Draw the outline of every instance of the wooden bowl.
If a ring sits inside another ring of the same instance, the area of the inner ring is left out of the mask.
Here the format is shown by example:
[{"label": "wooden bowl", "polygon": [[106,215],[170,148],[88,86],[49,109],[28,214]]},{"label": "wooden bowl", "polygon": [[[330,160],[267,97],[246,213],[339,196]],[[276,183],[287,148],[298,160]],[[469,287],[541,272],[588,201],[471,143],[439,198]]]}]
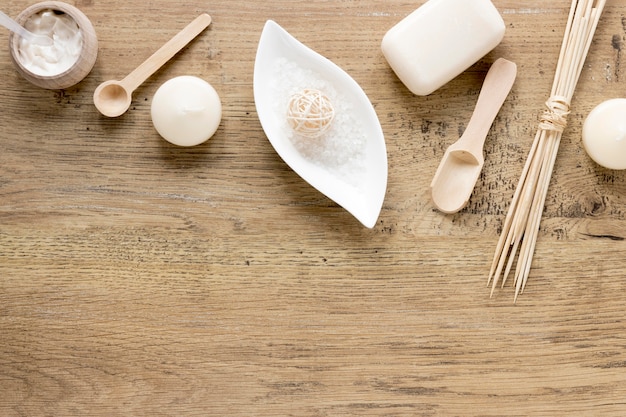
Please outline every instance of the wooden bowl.
[{"label": "wooden bowl", "polygon": [[89,19],[77,8],[67,3],[56,1],[45,1],[29,6],[14,19],[23,26],[35,14],[51,9],[56,13],[69,15],[77,24],[82,34],[83,43],[81,52],[76,62],[67,70],[57,74],[41,75],[32,72],[24,66],[20,59],[19,36],[11,33],[9,37],[9,43],[10,55],[14,65],[20,75],[28,81],[37,86],[48,89],[63,89],[75,85],[84,79],[92,69],[96,60],[98,49],[98,43],[95,30]]}]

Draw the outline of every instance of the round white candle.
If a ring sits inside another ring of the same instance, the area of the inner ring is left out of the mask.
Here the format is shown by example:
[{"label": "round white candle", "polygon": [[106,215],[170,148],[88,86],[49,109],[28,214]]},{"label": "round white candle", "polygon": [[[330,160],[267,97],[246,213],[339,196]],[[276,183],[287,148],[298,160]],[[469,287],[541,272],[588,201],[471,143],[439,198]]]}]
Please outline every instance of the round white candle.
[{"label": "round white candle", "polygon": [[604,167],[611,169],[626,169],[626,99],[620,98],[605,101],[593,109],[587,117],[583,126],[583,144],[585,149],[588,154],[595,162]]},{"label": "round white candle", "polygon": [[207,82],[197,77],[191,76],[181,76],[170,79],[160,86],[154,96],[151,107],[151,115],[154,127],[161,136],[170,143],[181,146],[194,146],[202,143],[209,139],[216,131],[221,121],[222,109],[220,98],[215,89]]}]

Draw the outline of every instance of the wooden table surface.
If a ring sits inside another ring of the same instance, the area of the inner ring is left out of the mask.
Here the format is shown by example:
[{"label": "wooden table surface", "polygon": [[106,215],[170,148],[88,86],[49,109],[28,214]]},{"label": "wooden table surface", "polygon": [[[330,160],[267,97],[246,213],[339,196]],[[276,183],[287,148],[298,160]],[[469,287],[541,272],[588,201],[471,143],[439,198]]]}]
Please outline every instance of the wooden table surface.
[{"label": "wooden table surface", "polygon": [[[424,1],[337,0],[252,2],[236,0],[146,2],[75,0],[97,29],[100,49],[96,66],[83,82],[65,90],[44,90],[26,83],[12,67],[6,45],[0,49],[0,416],[253,416],[626,415],[626,172],[603,169],[590,160],[581,144],[581,126],[590,110],[605,99],[625,96],[626,0],[608,1],[577,89],[548,194],[529,283],[515,305],[510,281],[490,299],[487,275],[502,225],[550,89],[570,2],[494,0],[508,27],[503,43],[468,70],[429,97],[413,96],[393,74],[379,48],[385,32]],[[301,41],[339,65],[361,85],[376,109],[386,138],[390,174],[384,205],[375,228],[369,229],[306,183],[280,159],[265,136],[256,113],[252,85],[254,58],[265,20],[273,19]],[[430,201],[429,184],[444,151],[466,127],[489,64],[501,56],[518,63],[518,79],[486,139],[486,164],[467,208],[453,216],[439,213]],[[160,139],[150,120],[150,103],[160,84],[177,75],[196,75],[210,82],[222,97],[224,118],[214,138],[199,147],[179,148]],[[116,120],[101,116],[92,104],[92,93],[102,81],[123,77],[204,10],[213,16],[213,25],[136,91],[130,111]],[[6,0],[1,8],[12,17],[32,3],[21,0]]]}]

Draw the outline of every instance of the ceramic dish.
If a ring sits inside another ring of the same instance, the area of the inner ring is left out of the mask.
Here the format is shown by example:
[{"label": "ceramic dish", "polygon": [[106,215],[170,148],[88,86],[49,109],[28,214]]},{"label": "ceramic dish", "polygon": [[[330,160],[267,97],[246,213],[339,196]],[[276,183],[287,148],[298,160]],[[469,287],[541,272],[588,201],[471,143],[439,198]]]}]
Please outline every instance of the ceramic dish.
[{"label": "ceramic dish", "polygon": [[[301,43],[272,20],[266,22],[259,43],[254,70],[254,95],[257,112],[264,131],[279,156],[299,175],[312,186],[348,211],[366,227],[372,228],[376,223],[381,210],[386,191],[388,170],[386,148],[383,133],[376,112],[363,90],[350,76],[334,63]],[[319,138],[313,139],[301,137],[290,128],[286,118],[289,95],[306,88],[316,88],[329,95],[335,106],[336,114],[332,129]]]}]

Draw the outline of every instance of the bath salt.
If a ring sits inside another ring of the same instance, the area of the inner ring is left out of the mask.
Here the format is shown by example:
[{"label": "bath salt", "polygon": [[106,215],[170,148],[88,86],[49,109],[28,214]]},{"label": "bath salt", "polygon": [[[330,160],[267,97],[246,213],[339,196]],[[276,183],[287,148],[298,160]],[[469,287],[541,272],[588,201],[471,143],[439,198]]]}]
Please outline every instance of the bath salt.
[{"label": "bath salt", "polygon": [[[275,64],[270,86],[272,94],[275,98],[273,111],[283,133],[290,141],[303,158],[327,171],[338,178],[351,185],[358,186],[365,170],[365,158],[366,136],[364,128],[355,113],[349,98],[316,72],[285,58],[278,58]],[[331,125],[321,136],[313,138],[304,136],[297,133],[289,124],[287,117],[290,100],[296,94],[300,93],[307,89],[319,90],[328,98],[334,107],[335,115]]]}]

